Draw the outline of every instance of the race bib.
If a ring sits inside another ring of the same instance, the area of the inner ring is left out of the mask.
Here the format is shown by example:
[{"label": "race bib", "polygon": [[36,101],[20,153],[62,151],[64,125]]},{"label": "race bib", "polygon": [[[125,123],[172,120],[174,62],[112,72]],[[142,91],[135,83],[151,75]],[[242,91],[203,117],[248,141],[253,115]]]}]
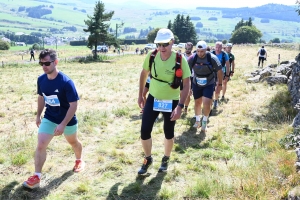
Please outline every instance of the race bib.
[{"label": "race bib", "polygon": [[151,80],[149,76],[148,75],[146,83],[150,83]]},{"label": "race bib", "polygon": [[153,110],[155,111],[168,112],[172,112],[172,102],[174,101],[170,100],[159,100],[155,98],[154,99]]},{"label": "race bib", "polygon": [[44,96],[45,103],[51,106],[60,106],[60,102],[57,96],[58,95],[54,95],[46,96],[43,92],[43,98]]},{"label": "race bib", "polygon": [[205,86],[207,83],[207,78],[200,78],[196,77],[196,81],[198,85],[203,86]]}]

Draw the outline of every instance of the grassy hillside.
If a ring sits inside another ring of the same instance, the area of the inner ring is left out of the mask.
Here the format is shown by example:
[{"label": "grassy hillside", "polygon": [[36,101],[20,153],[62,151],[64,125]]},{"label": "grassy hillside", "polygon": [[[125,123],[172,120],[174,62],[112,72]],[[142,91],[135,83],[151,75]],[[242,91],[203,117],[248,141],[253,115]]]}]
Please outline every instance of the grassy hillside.
[{"label": "grassy hillside", "polygon": [[[70,0],[66,0],[62,3],[61,1],[57,0],[50,1],[46,0],[30,0],[16,1],[8,1],[0,0],[0,19],[5,19],[10,21],[4,21],[0,20],[0,31],[24,32],[28,34],[32,32],[36,32],[40,29],[45,33],[51,34],[48,28],[56,28],[61,29],[65,26],[75,26],[78,32],[66,32],[63,34],[58,34],[55,36],[83,36],[87,34],[81,29],[85,28],[84,20],[87,19],[87,14],[92,15],[95,3],[94,1]],[[227,10],[225,10],[223,14],[221,10],[204,8],[206,10],[196,9],[169,9],[165,10],[159,9],[155,9],[139,2],[118,5],[110,4],[106,4],[106,11],[114,10],[115,14],[110,24],[114,32],[117,24],[125,23],[123,27],[129,27],[136,28],[138,32],[122,34],[123,30],[122,28],[118,31],[121,35],[118,37],[123,38],[127,35],[134,35],[138,37],[140,30],[144,29],[160,27],[166,27],[169,20],[174,20],[177,14],[191,15],[189,17],[201,17],[200,21],[193,21],[195,25],[199,22],[203,23],[203,28],[200,28],[200,33],[199,37],[202,39],[214,39],[216,34],[230,34],[237,22],[241,20],[241,17],[229,18],[221,18]],[[270,23],[262,23],[259,21],[263,18],[255,17],[253,22],[263,33],[263,39],[267,41],[276,37],[282,39],[296,42],[300,42],[300,34],[298,34],[299,22],[285,21],[270,19]],[[30,7],[39,5],[53,6],[52,13],[44,16],[43,18],[52,19],[52,21],[27,17],[26,11],[17,12],[20,6]],[[211,17],[217,17],[219,21],[213,21],[207,20]],[[168,14],[162,15],[156,14],[159,12],[165,12]],[[267,7],[272,12],[272,6]],[[18,23],[20,22],[27,23],[26,25]],[[83,8],[87,13],[82,12]],[[275,3],[274,7],[279,7]],[[13,13],[12,9],[16,10]]]},{"label": "grassy hillside", "polygon": [[[175,146],[172,153],[169,171],[165,173],[157,173],[163,153],[163,124],[161,118],[154,126],[152,135],[154,164],[149,170],[148,176],[137,176],[137,170],[141,167],[143,154],[139,138],[140,134],[141,117],[137,102],[139,73],[145,56],[131,54],[117,57],[113,63],[92,63],[88,64],[59,62],[59,69],[67,74],[74,80],[80,98],[77,114],[79,121],[79,137],[83,144],[84,150],[83,158],[87,163],[85,171],[76,175],[71,171],[75,159],[70,147],[62,136],[55,137],[49,146],[47,160],[44,166],[41,188],[34,190],[24,189],[20,184],[34,172],[33,154],[37,143],[37,128],[35,124],[36,106],[36,78],[43,73],[41,67],[37,63],[0,67],[0,98],[1,102],[0,113],[0,199],[7,200],[36,199],[55,200],[59,199],[70,200],[89,199],[93,200],[112,199],[237,199],[286,199],[289,190],[300,184],[300,175],[296,172],[294,164],[296,157],[295,151],[286,151],[278,144],[278,140],[292,131],[290,124],[294,116],[291,110],[290,100],[286,85],[278,85],[270,86],[265,83],[247,84],[243,75],[257,69],[257,59],[255,55],[259,46],[234,46],[233,51],[236,57],[236,66],[235,73],[228,85],[226,99],[210,119],[206,137],[193,128],[193,99],[188,114],[177,121],[175,129]],[[277,56],[280,52],[282,61],[293,59],[299,52],[269,47],[267,64],[277,63]],[[67,51],[74,56],[86,55],[87,49],[72,47],[58,50],[61,60]],[[16,52],[6,51],[0,54],[10,62],[16,61]]]}]

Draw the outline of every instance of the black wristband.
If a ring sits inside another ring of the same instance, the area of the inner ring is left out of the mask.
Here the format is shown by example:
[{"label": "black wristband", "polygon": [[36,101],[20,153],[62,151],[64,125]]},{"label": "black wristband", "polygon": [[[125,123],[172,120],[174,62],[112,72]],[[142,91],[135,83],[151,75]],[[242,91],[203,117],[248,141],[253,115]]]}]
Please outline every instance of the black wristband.
[{"label": "black wristband", "polygon": [[179,104],[177,105],[183,109],[184,108],[184,104],[177,103]]},{"label": "black wristband", "polygon": [[222,86],[222,84],[218,84],[218,86]]}]

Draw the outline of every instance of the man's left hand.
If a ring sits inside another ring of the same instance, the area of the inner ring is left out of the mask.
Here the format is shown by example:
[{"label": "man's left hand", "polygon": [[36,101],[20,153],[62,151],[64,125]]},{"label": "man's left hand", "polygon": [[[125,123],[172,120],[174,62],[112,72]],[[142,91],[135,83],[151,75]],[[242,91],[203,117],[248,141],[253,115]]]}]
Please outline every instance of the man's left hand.
[{"label": "man's left hand", "polygon": [[182,109],[181,109],[178,105],[173,111],[171,115],[171,121],[174,121],[180,118],[181,116]]}]

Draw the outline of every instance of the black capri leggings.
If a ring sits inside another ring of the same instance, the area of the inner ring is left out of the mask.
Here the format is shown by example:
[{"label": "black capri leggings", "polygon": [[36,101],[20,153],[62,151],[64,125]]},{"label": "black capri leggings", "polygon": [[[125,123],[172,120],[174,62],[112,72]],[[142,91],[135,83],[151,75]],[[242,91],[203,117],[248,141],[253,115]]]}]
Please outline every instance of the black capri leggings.
[{"label": "black capri leggings", "polygon": [[[145,105],[142,117],[141,134],[141,138],[142,140],[146,140],[151,138],[151,134],[154,123],[160,112],[160,111],[155,111],[153,110],[154,98],[151,94],[149,94]],[[166,139],[170,139],[174,138],[174,133],[175,121],[170,121],[171,112],[161,112],[163,114],[164,120],[164,129],[165,137]],[[173,100],[172,106],[172,110],[174,110],[178,104],[178,100]]]}]

